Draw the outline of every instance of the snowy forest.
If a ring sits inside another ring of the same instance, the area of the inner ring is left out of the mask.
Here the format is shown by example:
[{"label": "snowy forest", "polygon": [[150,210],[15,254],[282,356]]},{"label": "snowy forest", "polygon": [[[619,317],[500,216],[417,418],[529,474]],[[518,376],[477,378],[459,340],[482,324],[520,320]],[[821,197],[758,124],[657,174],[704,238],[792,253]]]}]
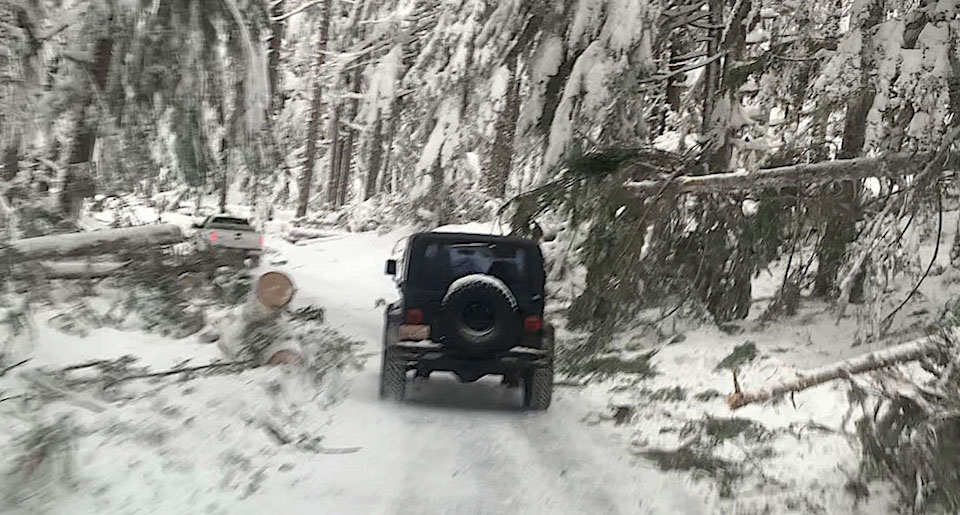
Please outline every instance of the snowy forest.
[{"label": "snowy forest", "polygon": [[[960,0],[0,0],[0,468],[0,508],[54,512],[67,506],[94,512],[310,510],[318,505],[339,513],[400,513],[404,494],[393,491],[373,504],[357,485],[379,488],[391,478],[359,472],[380,462],[365,453],[397,435],[368,428],[386,416],[367,403],[353,404],[380,353],[382,309],[395,295],[382,267],[397,241],[417,229],[472,228],[534,239],[546,257],[547,313],[557,324],[556,404],[544,418],[525,418],[524,439],[556,427],[555,460],[525,460],[527,444],[505,444],[514,456],[487,458],[504,468],[593,466],[603,499],[571,485],[524,478],[526,489],[546,489],[547,505],[506,504],[490,511],[668,513],[954,513],[960,509],[960,189],[953,181],[960,157]],[[264,279],[204,261],[187,242],[199,219],[218,212],[241,214],[262,234],[263,265],[284,271],[286,298],[263,300]],[[463,461],[479,450],[453,443],[483,421],[503,432],[517,413],[489,414],[499,401],[492,392],[457,421],[432,426],[428,433]],[[412,412],[425,418],[462,415],[428,389]],[[236,426],[240,434],[191,465],[191,451]],[[476,473],[477,497],[509,487],[490,472]],[[430,466],[396,450],[381,459],[406,465],[406,479]],[[470,506],[471,499],[443,495],[424,512]],[[419,432],[415,415],[391,414],[387,424]],[[288,506],[276,499],[298,484],[339,484],[291,495]],[[337,436],[368,441],[320,445],[331,423]],[[603,445],[581,444],[583,430],[610,435]],[[96,232],[130,229],[138,236],[114,241]],[[204,466],[221,471],[209,484],[195,478]],[[248,325],[267,305],[272,326]],[[628,496],[644,483],[641,506]],[[187,488],[192,500],[171,500]]]}]

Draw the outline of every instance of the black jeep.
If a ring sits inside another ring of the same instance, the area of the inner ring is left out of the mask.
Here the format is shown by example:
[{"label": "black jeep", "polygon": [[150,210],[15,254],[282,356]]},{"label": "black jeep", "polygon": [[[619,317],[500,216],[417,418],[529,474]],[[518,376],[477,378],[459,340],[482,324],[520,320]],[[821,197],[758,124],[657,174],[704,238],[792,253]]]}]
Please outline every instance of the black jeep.
[{"label": "black jeep", "polygon": [[545,276],[541,251],[535,242],[500,236],[436,232],[415,234],[408,238],[401,260],[387,260],[386,273],[394,276],[401,293],[400,299],[387,307],[380,389],[381,398],[400,400],[404,398],[407,372],[413,369],[415,377],[428,378],[433,371],[452,371],[462,382],[473,382],[487,375],[500,375],[508,386],[524,386],[524,406],[539,410],[548,409],[552,398],[554,349],[553,327],[543,321]]}]

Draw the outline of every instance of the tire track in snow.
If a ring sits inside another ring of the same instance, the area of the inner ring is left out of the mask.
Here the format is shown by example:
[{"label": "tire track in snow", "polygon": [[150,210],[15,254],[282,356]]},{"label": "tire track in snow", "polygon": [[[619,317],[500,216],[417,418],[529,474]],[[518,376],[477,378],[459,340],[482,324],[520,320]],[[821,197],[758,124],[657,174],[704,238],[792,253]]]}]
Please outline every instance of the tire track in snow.
[{"label": "tire track in snow", "polygon": [[555,404],[546,414],[520,411],[521,395],[490,380],[464,385],[440,374],[425,383],[411,385],[407,401],[395,406],[377,399],[383,309],[374,307],[376,299],[396,299],[392,283],[380,273],[398,232],[382,238],[370,233],[346,236],[301,247],[289,245],[282,248],[299,289],[297,304],[315,303],[325,308],[328,322],[343,333],[363,340],[372,356],[364,370],[354,376],[352,392],[334,414],[334,422],[327,435],[330,445],[360,445],[359,454],[321,457],[326,465],[308,477],[313,491],[290,496],[321,512],[498,514],[503,513],[703,513],[702,500],[690,493],[679,479],[651,469],[634,466],[624,448],[609,440],[600,428],[587,427],[579,421],[588,410],[589,400],[569,391],[557,391]]}]

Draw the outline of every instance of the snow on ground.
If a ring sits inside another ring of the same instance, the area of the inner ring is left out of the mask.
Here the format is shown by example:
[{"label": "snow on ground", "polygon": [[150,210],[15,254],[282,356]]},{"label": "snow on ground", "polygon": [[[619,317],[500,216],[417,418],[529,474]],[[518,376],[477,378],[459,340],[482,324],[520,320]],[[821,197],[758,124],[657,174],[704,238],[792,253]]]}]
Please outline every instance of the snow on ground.
[{"label": "snow on ground", "polygon": [[[72,417],[78,465],[70,485],[24,505],[74,513],[170,513],[174,512],[257,513],[269,510],[287,513],[783,513],[888,511],[893,491],[885,484],[868,485],[871,497],[858,503],[848,487],[860,460],[844,384],[825,384],[774,404],[749,406],[731,414],[722,397],[733,390],[732,371],[719,365],[737,349],[755,348],[756,357],[738,364],[741,386],[757,387],[794,370],[813,367],[879,348],[887,343],[855,345],[859,336],[853,317],[837,322],[826,306],[806,301],[798,316],[762,325],[754,321],[729,328],[681,328],[668,335],[638,331],[621,335],[618,347],[636,355],[658,349],[650,361],[656,373],[648,378],[619,373],[581,388],[557,387],[553,406],[546,414],[521,411],[520,393],[488,380],[464,385],[445,375],[413,384],[402,406],[381,402],[377,395],[383,305],[396,297],[395,285],[383,274],[384,262],[411,228],[359,233],[335,233],[293,244],[278,236],[289,224],[282,213],[268,225],[268,251],[263,266],[290,272],[298,288],[293,308],[319,304],[333,329],[365,343],[368,365],[354,375],[333,375],[320,387],[282,369],[261,369],[188,381],[134,382],[121,389],[122,399],[100,398],[107,411],[95,414],[68,400],[55,402],[25,418],[0,402],[0,464],[11,465],[14,436],[67,413]],[[23,370],[133,354],[156,371],[188,359],[195,366],[220,358],[214,345],[101,327],[84,337],[65,335],[43,324],[39,313],[37,346]],[[952,276],[946,274],[921,290],[930,307],[941,303]],[[777,269],[758,279],[755,295],[768,296],[776,290]],[[357,452],[319,453],[291,443],[322,437],[322,446]],[[14,372],[0,379],[0,398],[15,392],[23,381]],[[497,233],[494,223],[439,228],[443,231]],[[898,327],[922,325],[913,305],[898,317]],[[163,220],[188,228],[194,219],[187,213],[166,213]],[[562,339],[578,335],[559,331]]]},{"label": "snow on ground", "polygon": [[[76,456],[73,474],[51,474],[59,488],[24,485],[18,491],[35,496],[18,504],[17,511],[89,513],[260,513],[266,511],[299,513],[707,513],[713,511],[682,474],[665,474],[635,460],[607,429],[590,427],[581,421],[601,404],[572,390],[558,390],[555,404],[547,414],[521,411],[520,393],[488,380],[466,386],[447,376],[413,386],[404,405],[386,404],[377,398],[382,310],[379,300],[391,300],[397,293],[382,267],[395,242],[411,231],[404,229],[385,234],[343,234],[295,246],[273,236],[266,243],[275,251],[265,265],[292,273],[298,288],[294,308],[312,304],[324,306],[329,323],[344,334],[363,340],[372,358],[363,370],[350,377],[333,375],[320,390],[296,374],[279,369],[261,369],[189,380],[133,381],[111,394],[89,396],[106,409],[102,414],[89,411],[74,399],[58,400],[27,416],[13,400],[0,405],[0,457],[9,471],[18,457],[16,435],[35,431],[38,423],[68,415]],[[188,358],[196,366],[217,358],[214,346],[191,339],[172,340],[146,334],[97,328],[85,337],[65,335],[45,326],[39,313],[34,318],[40,328],[31,362],[16,371],[130,354],[156,371]],[[333,454],[310,452],[294,444],[281,445],[272,430],[278,428],[290,442],[305,436],[322,438],[322,447],[356,452]],[[0,379],[1,391],[14,394],[25,383],[17,372]]]},{"label": "snow on ground", "polygon": [[331,442],[364,446],[364,452],[342,457],[336,465],[316,473],[313,491],[299,491],[286,496],[283,506],[262,497],[250,506],[341,513],[592,513],[709,513],[698,493],[688,490],[682,477],[662,474],[636,465],[620,444],[581,422],[594,402],[572,391],[558,390],[555,404],[548,413],[521,412],[520,391],[505,389],[493,380],[464,385],[449,377],[440,376],[413,386],[403,406],[385,404],[377,398],[382,309],[376,307],[376,299],[393,300],[397,294],[388,277],[382,274],[383,265],[396,241],[411,232],[408,228],[381,235],[367,233],[324,239],[301,246],[275,242],[303,291],[297,301],[310,302],[321,297],[336,330],[368,342],[369,353],[377,355],[355,378],[351,393],[334,412],[332,425],[326,434]]}]

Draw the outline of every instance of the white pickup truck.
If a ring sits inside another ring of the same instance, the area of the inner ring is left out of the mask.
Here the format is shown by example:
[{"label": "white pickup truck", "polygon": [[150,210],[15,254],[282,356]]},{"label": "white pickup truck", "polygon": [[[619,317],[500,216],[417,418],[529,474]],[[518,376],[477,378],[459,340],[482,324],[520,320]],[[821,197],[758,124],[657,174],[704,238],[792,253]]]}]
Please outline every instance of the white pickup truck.
[{"label": "white pickup truck", "polygon": [[195,235],[197,250],[215,253],[221,255],[243,255],[250,260],[250,265],[254,267],[259,266],[260,257],[263,249],[263,236],[251,226],[248,220],[224,214],[210,216],[193,226],[197,231]]}]

